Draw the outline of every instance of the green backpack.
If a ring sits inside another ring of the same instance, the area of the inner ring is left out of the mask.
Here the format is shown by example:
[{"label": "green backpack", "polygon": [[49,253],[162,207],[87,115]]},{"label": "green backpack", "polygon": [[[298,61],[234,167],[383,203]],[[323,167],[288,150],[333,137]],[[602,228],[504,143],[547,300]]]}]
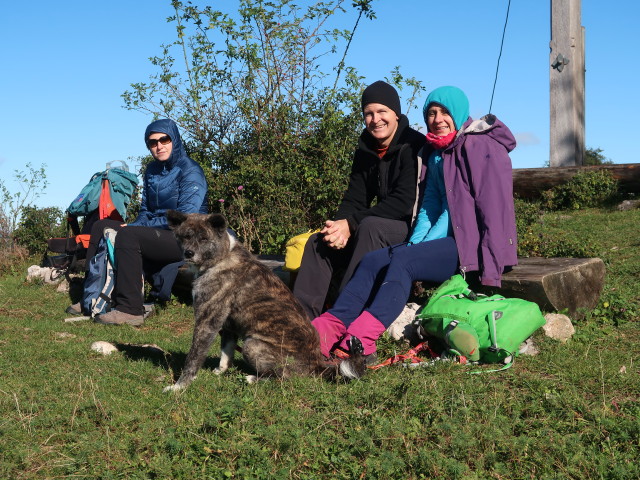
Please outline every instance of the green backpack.
[{"label": "green backpack", "polygon": [[546,322],[539,308],[535,303],[516,298],[506,298],[500,295],[487,296],[474,293],[461,275],[454,275],[437,289],[427,304],[417,313],[415,322],[420,334],[428,334],[444,341],[450,353],[465,357],[470,361],[486,363],[503,363],[509,368],[518,354],[520,344]]}]

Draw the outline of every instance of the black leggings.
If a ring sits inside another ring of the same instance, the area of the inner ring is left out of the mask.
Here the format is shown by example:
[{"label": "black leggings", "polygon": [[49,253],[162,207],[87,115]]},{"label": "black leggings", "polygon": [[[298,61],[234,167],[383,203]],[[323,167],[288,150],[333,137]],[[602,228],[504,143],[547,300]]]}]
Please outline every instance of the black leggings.
[{"label": "black leggings", "polygon": [[182,251],[173,233],[169,230],[138,226],[130,226],[122,227],[122,222],[106,219],[97,222],[92,226],[90,243],[87,252],[87,264],[94,255],[100,238],[103,233],[104,228],[112,228],[118,231],[115,244],[115,255],[117,267],[114,299],[117,310],[134,315],[140,315],[144,313],[143,300],[143,261],[151,262],[157,265],[164,265],[177,262],[183,259]]}]

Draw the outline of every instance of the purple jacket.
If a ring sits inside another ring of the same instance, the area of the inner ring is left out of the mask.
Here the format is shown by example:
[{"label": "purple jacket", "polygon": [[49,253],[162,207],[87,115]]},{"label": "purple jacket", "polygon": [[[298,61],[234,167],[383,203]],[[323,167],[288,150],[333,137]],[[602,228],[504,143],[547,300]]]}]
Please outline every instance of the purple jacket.
[{"label": "purple jacket", "polygon": [[[513,192],[512,167],[508,153],[516,147],[516,141],[509,128],[493,115],[487,115],[476,121],[468,120],[451,145],[442,152],[444,180],[452,228],[458,251],[461,272],[480,271],[480,278],[483,285],[500,287],[504,267],[517,265],[517,244]],[[433,148],[428,145],[424,147],[422,158],[428,158]]]}]

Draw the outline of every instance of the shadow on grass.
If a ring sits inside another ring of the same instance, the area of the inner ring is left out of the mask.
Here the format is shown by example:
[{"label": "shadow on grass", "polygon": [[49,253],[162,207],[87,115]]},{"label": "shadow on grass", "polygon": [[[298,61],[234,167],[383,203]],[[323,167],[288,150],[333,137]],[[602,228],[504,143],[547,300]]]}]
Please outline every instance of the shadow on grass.
[{"label": "shadow on grass", "polygon": [[[156,345],[119,343],[115,343],[116,348],[128,359],[134,361],[148,361],[159,367],[171,371],[174,378],[178,378],[184,366],[187,354],[185,352],[169,351],[165,351]],[[249,365],[241,358],[236,357],[233,362],[235,367],[240,371],[247,374],[252,374],[253,372]],[[213,370],[219,366],[220,358],[208,356],[205,361],[202,367],[204,369]]]}]

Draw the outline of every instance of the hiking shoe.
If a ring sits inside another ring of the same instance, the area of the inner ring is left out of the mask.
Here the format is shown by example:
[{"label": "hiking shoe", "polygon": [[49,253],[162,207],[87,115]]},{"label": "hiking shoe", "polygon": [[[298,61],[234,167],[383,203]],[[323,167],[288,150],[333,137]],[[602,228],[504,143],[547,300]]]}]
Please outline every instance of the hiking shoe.
[{"label": "hiking shoe", "polygon": [[99,315],[93,319],[95,323],[110,325],[121,325],[126,324],[134,326],[141,326],[144,322],[144,315],[133,315],[123,312],[116,310],[111,310],[110,312],[103,314]]},{"label": "hiking shoe", "polygon": [[76,316],[81,316],[83,315],[81,302],[76,302],[78,303],[73,304],[66,308],[65,312],[68,314]]}]

